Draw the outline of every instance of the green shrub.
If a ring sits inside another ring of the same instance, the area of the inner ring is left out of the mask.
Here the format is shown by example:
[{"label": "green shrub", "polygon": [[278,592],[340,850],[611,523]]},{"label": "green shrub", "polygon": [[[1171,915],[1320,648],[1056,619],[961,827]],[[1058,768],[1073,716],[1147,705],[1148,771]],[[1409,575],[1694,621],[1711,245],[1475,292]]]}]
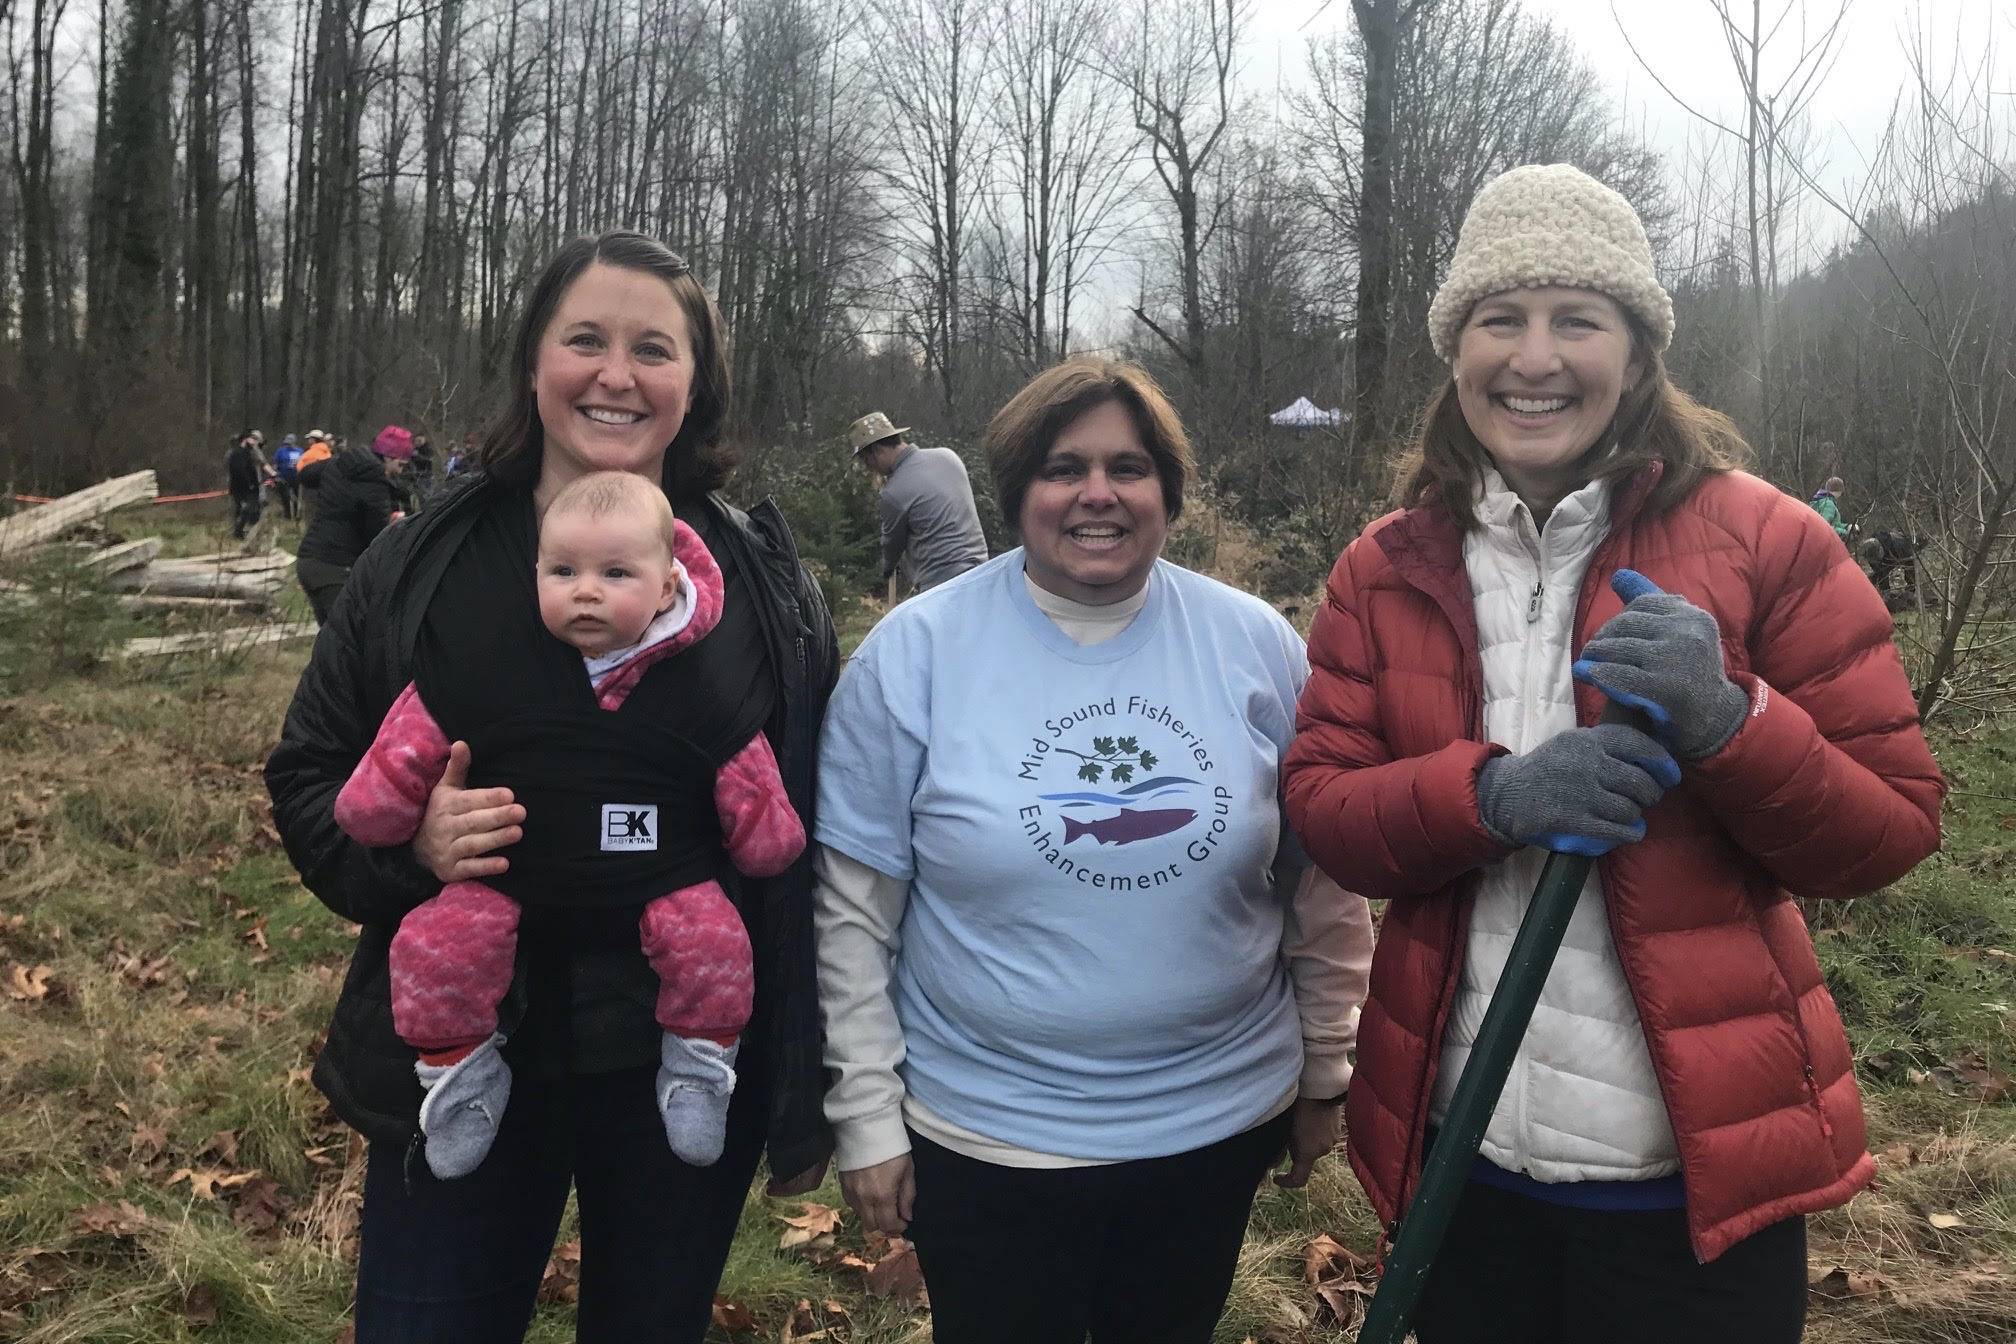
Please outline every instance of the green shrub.
[{"label": "green shrub", "polygon": [[94,669],[127,634],[130,622],[99,576],[82,564],[77,554],[63,547],[42,547],[8,568],[3,578],[17,587],[0,591],[0,693],[12,694]]}]

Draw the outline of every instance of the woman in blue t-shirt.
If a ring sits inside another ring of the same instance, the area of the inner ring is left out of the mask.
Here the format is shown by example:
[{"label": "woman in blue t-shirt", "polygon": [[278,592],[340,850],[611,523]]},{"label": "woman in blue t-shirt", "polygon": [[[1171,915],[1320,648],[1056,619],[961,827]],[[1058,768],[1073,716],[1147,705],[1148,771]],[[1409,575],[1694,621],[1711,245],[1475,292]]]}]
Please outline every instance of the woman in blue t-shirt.
[{"label": "woman in blue t-shirt", "polygon": [[816,857],[820,992],[835,1080],[827,1099],[846,1196],[866,1225],[916,1242],[940,1343],[1209,1339],[1227,1294],[1258,1180],[1288,1150],[1283,1185],[1299,1185],[1334,1143],[1372,942],[1368,907],[1315,872],[1281,819],[1278,776],[1307,667],[1301,639],[1266,603],[1159,559],[1193,463],[1181,422],[1147,372],[1132,364],[1077,358],[1041,373],[995,416],[984,439],[1000,500],[1024,545],[896,608],[863,643],[841,678],[822,733]]}]

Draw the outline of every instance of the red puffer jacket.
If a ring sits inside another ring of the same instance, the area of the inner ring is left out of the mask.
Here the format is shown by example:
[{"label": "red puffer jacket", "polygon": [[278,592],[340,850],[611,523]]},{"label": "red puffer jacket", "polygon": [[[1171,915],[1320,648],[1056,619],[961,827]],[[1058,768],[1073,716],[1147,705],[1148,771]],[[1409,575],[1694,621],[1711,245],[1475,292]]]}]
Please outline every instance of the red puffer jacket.
[{"label": "red puffer jacket", "polygon": [[[1639,516],[1661,469],[1656,463],[1618,489],[1611,533],[1597,548],[1577,603],[1577,648],[1621,607],[1606,580],[1626,566],[1711,612],[1719,623],[1728,674],[1752,699],[1738,734],[1647,813],[1647,837],[1599,860],[1615,947],[1631,987],[1679,1147],[1693,1248],[1704,1263],[1773,1221],[1843,1203],[1874,1174],[1847,1040],[1793,896],[1846,898],[1884,887],[1937,848],[1943,781],[1923,739],[1883,603],[1817,513],[1745,473],[1714,476],[1661,516]],[[1390,901],[1374,960],[1347,1112],[1350,1160],[1387,1224],[1413,1194],[1447,1013],[1460,975],[1478,869],[1508,854],[1481,824],[1474,785],[1481,764],[1505,749],[1484,743],[1476,618],[1457,524],[1445,511],[1423,507],[1376,521],[1337,561],[1308,644],[1313,673],[1299,705],[1298,734],[1285,764],[1287,813],[1314,859],[1345,888]],[[1603,698],[1578,685],[1578,721],[1596,723]]]}]

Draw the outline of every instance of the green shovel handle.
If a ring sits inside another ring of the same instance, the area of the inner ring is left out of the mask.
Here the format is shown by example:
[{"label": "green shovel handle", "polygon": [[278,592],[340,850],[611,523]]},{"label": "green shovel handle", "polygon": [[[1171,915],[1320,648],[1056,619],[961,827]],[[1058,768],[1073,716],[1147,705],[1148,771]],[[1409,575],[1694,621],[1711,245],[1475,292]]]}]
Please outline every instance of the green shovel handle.
[{"label": "green shovel handle", "polygon": [[[1401,1217],[1380,1283],[1357,1336],[1358,1344],[1401,1344],[1467,1181],[1485,1132],[1593,864],[1591,857],[1556,853],[1547,860],[1450,1102],[1450,1107],[1426,1161],[1417,1193]],[[1647,727],[1642,717],[1613,704],[1607,705],[1601,720]]]}]

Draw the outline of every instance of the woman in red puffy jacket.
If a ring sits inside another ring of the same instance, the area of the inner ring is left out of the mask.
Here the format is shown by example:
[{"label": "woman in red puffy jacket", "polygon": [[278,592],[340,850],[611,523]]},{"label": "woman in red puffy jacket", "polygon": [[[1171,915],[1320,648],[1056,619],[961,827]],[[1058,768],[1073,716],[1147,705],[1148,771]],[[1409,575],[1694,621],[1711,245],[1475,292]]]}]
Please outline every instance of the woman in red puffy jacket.
[{"label": "woman in red puffy jacket", "polygon": [[[1430,315],[1431,334],[1452,375],[1430,402],[1399,490],[1405,508],[1372,524],[1338,559],[1309,642],[1312,669],[1285,775],[1288,813],[1316,860],[1345,887],[1388,901],[1347,1109],[1351,1161],[1388,1227],[1407,1205],[1548,850],[1598,854],[1416,1316],[1424,1341],[1796,1340],[1806,1292],[1804,1214],[1844,1203],[1874,1175],[1848,1044],[1793,897],[1849,897],[1882,888],[1937,848],[1943,783],[1920,732],[1883,603],[1814,512],[1734,466],[1747,450],[1734,426],[1669,383],[1661,360],[1674,320],[1637,216],[1623,198],[1575,168],[1515,168],[1479,192]],[[1607,697],[1643,711],[1648,732],[1598,721]]]}]

